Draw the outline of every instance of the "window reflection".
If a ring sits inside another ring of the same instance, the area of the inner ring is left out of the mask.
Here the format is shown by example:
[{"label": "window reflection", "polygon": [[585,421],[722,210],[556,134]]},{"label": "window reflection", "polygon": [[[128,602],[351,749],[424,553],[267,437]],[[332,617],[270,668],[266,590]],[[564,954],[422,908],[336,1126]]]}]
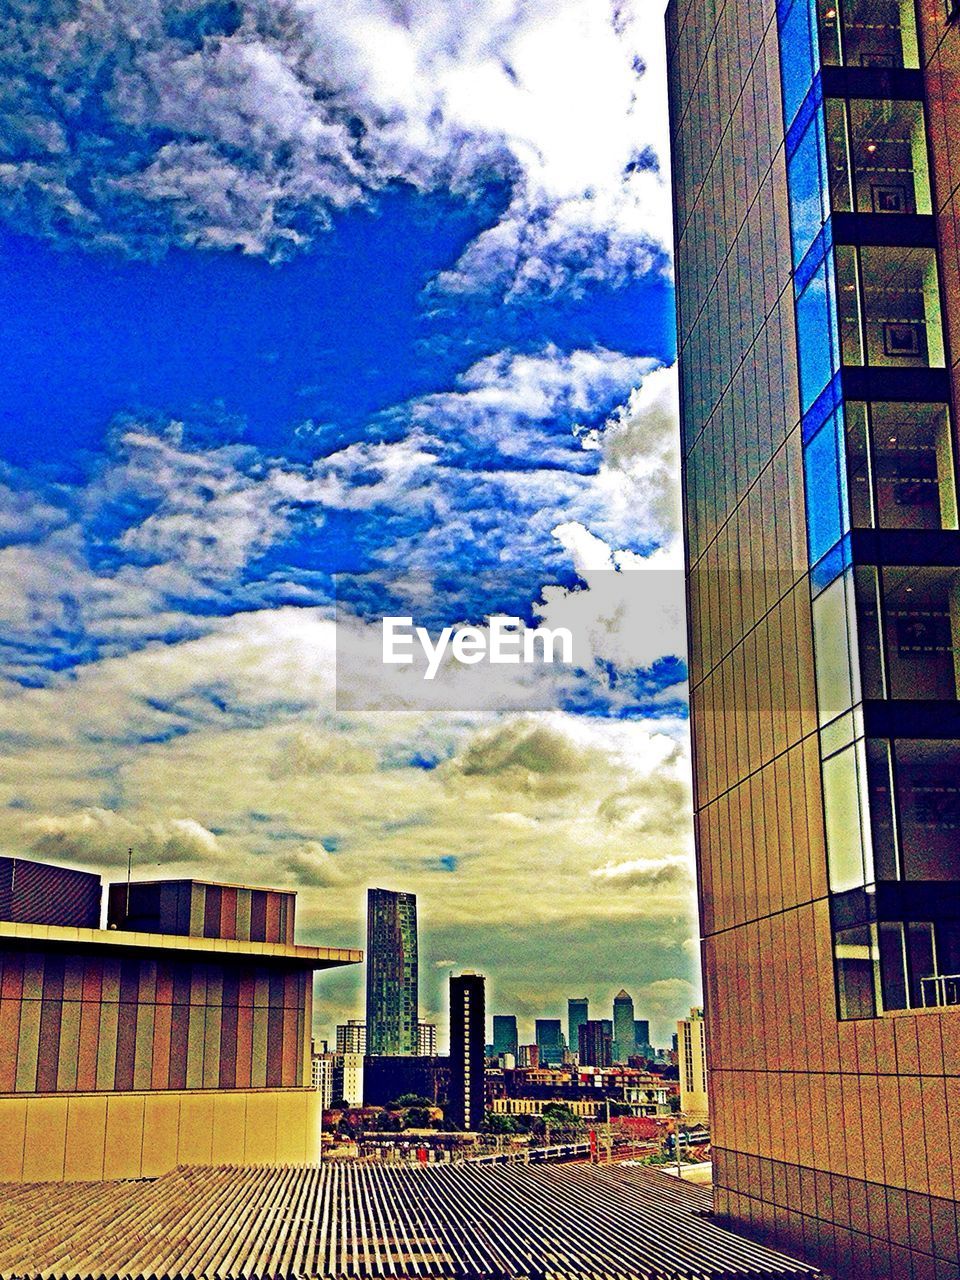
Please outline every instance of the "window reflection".
[{"label": "window reflection", "polygon": [[790,204],[790,217],[794,264],[799,264],[817,236],[829,214],[827,163],[821,115],[816,111],[788,163],[788,188]]},{"label": "window reflection", "polygon": [[926,138],[922,104],[918,102],[856,99],[847,102],[831,99],[826,104],[828,162],[833,210],[885,214],[929,214],[932,210]]},{"label": "window reflection", "polygon": [[871,67],[900,67],[915,68],[919,66],[914,0],[818,0],[818,19],[821,58],[825,64]]},{"label": "window reflection", "polygon": [[805,447],[804,456],[809,554],[811,564],[816,564],[843,536],[849,528],[843,432],[839,414],[835,413],[829,417]]},{"label": "window reflection", "polygon": [[825,262],[814,274],[797,300],[797,320],[802,410],[806,412],[830,381],[835,371],[835,339],[836,331],[830,273]]},{"label": "window reflection", "polygon": [[866,757],[863,739],[822,761],[822,773],[829,886],[832,893],[841,893],[874,881],[870,833],[863,829],[861,821],[861,795],[866,796]]},{"label": "window reflection", "polygon": [[852,596],[852,570],[847,570],[816,597],[812,605],[819,724],[826,725],[860,701],[860,688],[851,654],[856,652],[857,623]]},{"label": "window reflection", "polygon": [[795,0],[790,9],[782,20],[780,29],[781,79],[783,88],[785,125],[789,127],[810,87],[818,67],[815,44],[812,27],[811,0]]}]

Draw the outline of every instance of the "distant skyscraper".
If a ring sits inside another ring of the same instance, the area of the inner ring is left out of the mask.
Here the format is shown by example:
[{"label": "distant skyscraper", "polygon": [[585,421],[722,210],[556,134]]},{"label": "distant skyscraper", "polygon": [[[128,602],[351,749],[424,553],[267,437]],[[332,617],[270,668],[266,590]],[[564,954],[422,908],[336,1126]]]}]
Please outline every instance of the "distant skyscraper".
[{"label": "distant skyscraper", "polygon": [[539,1047],[535,1044],[519,1046],[518,1057],[518,1065],[520,1068],[535,1069],[539,1066]]},{"label": "distant skyscraper", "polygon": [[362,1054],[366,1052],[366,1024],[360,1019],[351,1019],[345,1024],[338,1024],[336,1028],[336,1053],[358,1053]]},{"label": "distant skyscraper", "polygon": [[493,1046],[494,1056],[498,1057],[505,1054],[511,1054],[516,1058],[518,1051],[518,1035],[517,1020],[515,1015],[493,1015]]},{"label": "distant skyscraper", "polygon": [[689,1017],[678,1021],[678,1031],[679,1075],[681,1094],[681,1110],[689,1116],[706,1117],[708,1112],[706,1051],[704,1030],[703,1009],[692,1008]]},{"label": "distant skyscraper", "polygon": [[433,1057],[437,1055],[437,1029],[436,1024],[422,1021],[418,1023],[418,1056]]},{"label": "distant skyscraper", "polygon": [[311,1077],[312,1085],[321,1095],[321,1106],[323,1110],[328,1110],[331,1106],[333,1098],[334,1069],[337,1055],[327,1052],[312,1054],[312,1073]]},{"label": "distant skyscraper", "polygon": [[579,1028],[588,1020],[588,998],[570,998],[568,1002],[568,1045],[572,1052],[579,1052]]},{"label": "distant skyscraper", "polygon": [[563,1058],[563,1051],[564,1045],[560,1019],[537,1019],[535,1023],[535,1035],[539,1053],[539,1061],[541,1066],[550,1065],[561,1065]]},{"label": "distant skyscraper", "polygon": [[612,1062],[612,1049],[610,1032],[603,1020],[592,1020],[588,1019],[578,1027],[578,1051],[581,1066],[608,1067]]},{"label": "distant skyscraper", "polygon": [[613,1028],[614,1036],[613,1051],[614,1061],[624,1063],[635,1051],[635,1021],[633,1000],[625,990],[621,989],[614,998],[613,1007]]},{"label": "distant skyscraper", "polygon": [[634,1026],[635,1052],[644,1057],[652,1057],[652,1047],[650,1039],[649,1026],[649,1020],[636,1020]]},{"label": "distant skyscraper", "polygon": [[465,974],[450,977],[450,1086],[449,1117],[465,1131],[480,1129],[484,1117],[485,1099],[484,1077],[485,1065],[485,984],[482,975]]},{"label": "distant skyscraper", "polygon": [[367,1053],[374,1055],[382,1054],[417,1055],[419,1047],[418,1024],[418,959],[416,897],[412,894],[375,888],[368,890],[366,1019]]}]

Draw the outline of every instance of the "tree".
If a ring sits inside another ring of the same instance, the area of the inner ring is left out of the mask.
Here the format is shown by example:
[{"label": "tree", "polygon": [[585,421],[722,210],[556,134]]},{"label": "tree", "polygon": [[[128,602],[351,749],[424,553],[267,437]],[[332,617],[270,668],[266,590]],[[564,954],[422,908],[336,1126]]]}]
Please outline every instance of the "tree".
[{"label": "tree", "polygon": [[517,1118],[509,1115],[487,1112],[482,1125],[482,1131],[493,1134],[513,1134],[519,1132],[519,1127],[517,1123]]},{"label": "tree", "polygon": [[410,1107],[431,1108],[437,1105],[433,1100],[424,1096],[410,1093],[402,1095],[388,1105],[390,1110],[399,1110]]},{"label": "tree", "polygon": [[400,1114],[387,1110],[382,1110],[373,1120],[372,1126],[375,1130],[383,1132],[398,1132],[402,1130],[403,1126],[402,1120]]},{"label": "tree", "polygon": [[430,1127],[432,1122],[431,1111],[425,1107],[417,1106],[410,1106],[405,1109],[403,1127],[405,1128],[422,1129]]},{"label": "tree", "polygon": [[560,1102],[549,1102],[544,1105],[542,1112],[542,1118],[544,1122],[552,1127],[567,1128],[577,1128],[582,1127],[582,1120],[567,1106]]}]

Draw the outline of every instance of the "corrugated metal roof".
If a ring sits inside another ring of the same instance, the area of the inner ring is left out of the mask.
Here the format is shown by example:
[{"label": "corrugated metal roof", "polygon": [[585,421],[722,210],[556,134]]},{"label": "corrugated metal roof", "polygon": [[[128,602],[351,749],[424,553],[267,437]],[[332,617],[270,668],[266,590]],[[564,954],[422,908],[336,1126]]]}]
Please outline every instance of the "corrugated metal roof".
[{"label": "corrugated metal roof", "polygon": [[785,1280],[807,1280],[821,1272],[725,1231],[703,1216],[710,1206],[710,1192],[648,1170],[612,1166],[401,1166],[329,1163],[323,1166],[182,1168],[154,1181],[10,1185],[0,1186],[0,1279],[15,1280],[303,1280],[307,1278],[478,1277],[548,1280],[703,1280],[775,1277]]}]

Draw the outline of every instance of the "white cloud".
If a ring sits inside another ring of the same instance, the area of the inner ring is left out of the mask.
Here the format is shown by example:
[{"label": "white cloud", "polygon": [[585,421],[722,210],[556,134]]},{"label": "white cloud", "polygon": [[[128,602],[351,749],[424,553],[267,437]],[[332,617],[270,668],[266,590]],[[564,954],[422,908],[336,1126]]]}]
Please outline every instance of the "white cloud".
[{"label": "white cloud", "polygon": [[8,78],[15,148],[0,169],[0,201],[20,225],[57,238],[66,233],[97,244],[153,254],[172,242],[279,256],[308,241],[334,211],[363,201],[394,180],[473,195],[494,174],[509,184],[507,207],[497,226],[481,235],[440,283],[453,290],[494,283],[511,290],[554,288],[573,279],[622,278],[647,270],[669,250],[669,204],[664,177],[667,132],[662,20],[659,5],[579,0],[432,0],[399,5],[382,0],[239,0],[235,6],[209,6],[194,0],[121,0],[109,6],[84,6],[76,13],[15,3],[8,21],[8,47],[19,52]]},{"label": "white cloud", "polygon": [[100,866],[112,867],[127,864],[128,849],[134,851],[138,873],[142,877],[145,866],[151,864],[214,864],[220,859],[220,848],[216,836],[191,818],[167,817],[153,821],[134,821],[114,811],[93,806],[74,814],[37,816],[24,821],[22,831],[32,851],[42,856]]}]

